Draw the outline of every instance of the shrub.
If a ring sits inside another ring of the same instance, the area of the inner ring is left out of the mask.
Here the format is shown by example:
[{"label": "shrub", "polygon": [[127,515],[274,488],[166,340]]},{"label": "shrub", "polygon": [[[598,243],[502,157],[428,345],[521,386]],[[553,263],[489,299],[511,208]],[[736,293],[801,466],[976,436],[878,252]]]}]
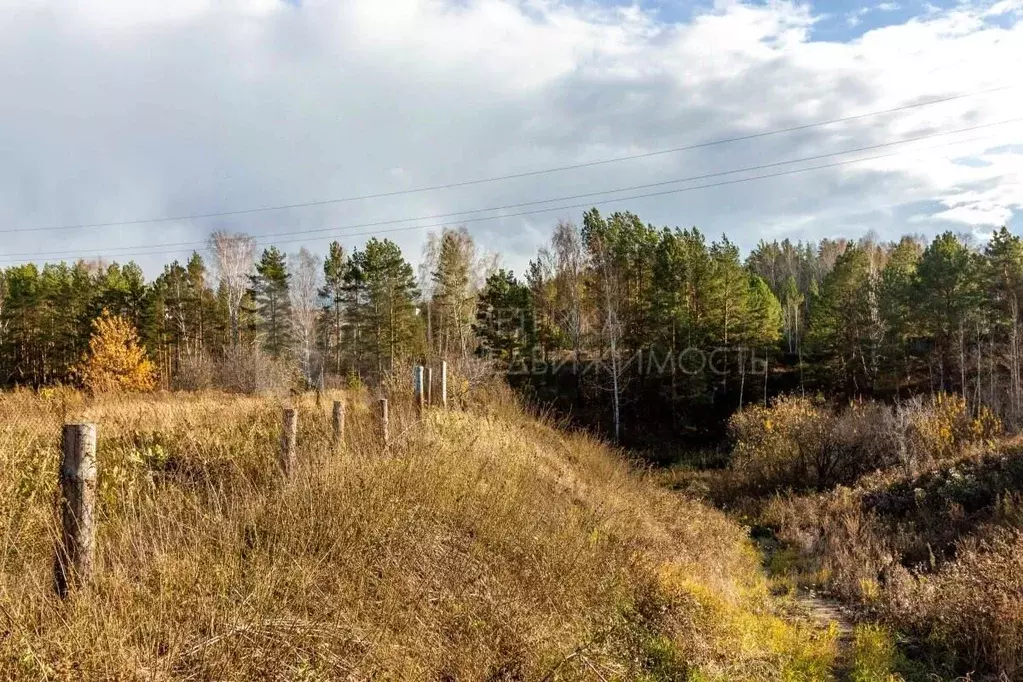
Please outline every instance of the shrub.
[{"label": "shrub", "polygon": [[285,359],[274,359],[256,347],[238,346],[226,348],[222,355],[216,356],[204,352],[185,356],[180,359],[173,382],[173,389],[187,391],[200,391],[216,389],[245,394],[267,393],[285,395],[304,382],[295,364]]},{"label": "shrub", "polygon": [[757,493],[764,493],[783,487],[810,484],[811,460],[823,444],[824,422],[829,416],[822,403],[800,398],[782,396],[769,407],[757,406],[745,408],[732,416],[728,425],[734,441],[732,467],[743,474],[748,488]]},{"label": "shrub", "polygon": [[89,350],[76,371],[86,389],[94,393],[129,391],[150,391],[156,386],[156,369],[141,346],[134,326],[125,317],[112,315],[105,310],[93,323],[93,332],[89,342]]},{"label": "shrub", "polygon": [[952,653],[958,668],[966,669],[978,668],[1012,679],[1018,679],[1023,670],[1023,530],[1001,530],[986,540],[968,540],[961,542],[956,560],[948,563],[932,576],[919,576],[899,583],[899,593],[892,598],[891,617],[909,626],[934,647]]},{"label": "shrub", "polygon": [[866,472],[885,466],[893,456],[891,448],[887,446],[883,426],[889,414],[888,408],[874,403],[854,403],[842,412],[834,411],[821,401],[783,395],[769,407],[758,406],[744,409],[730,419],[730,430],[735,441],[732,468],[741,475],[742,483],[748,493],[763,494],[786,488],[801,489],[825,489],[840,483],[850,483]]},{"label": "shrub", "polygon": [[956,454],[967,445],[980,441],[989,441],[1002,432],[1002,423],[987,406],[981,406],[976,415],[972,415],[965,397],[955,394],[939,393],[927,400],[917,397],[897,406],[897,427],[892,434],[900,448],[902,461],[908,472],[914,472],[931,463],[944,460]]},{"label": "shrub", "polygon": [[900,465],[909,473],[951,458],[976,442],[989,442],[1002,431],[1001,422],[984,406],[973,416],[964,398],[956,395],[940,394],[927,401],[918,398],[892,407],[872,401],[858,401],[836,411],[822,401],[790,396],[781,396],[769,407],[757,406],[747,407],[733,415],[729,424],[734,443],[732,465],[747,493],[764,494],[783,489],[825,489],[840,484],[851,484],[867,473]]},{"label": "shrub", "polygon": [[213,388],[217,385],[218,363],[211,356],[205,353],[199,353],[192,355],[187,355],[181,358],[173,382],[173,387],[178,390],[186,390],[191,391],[208,390]]},{"label": "shrub", "polygon": [[292,363],[284,359],[276,359],[263,352],[259,348],[239,345],[225,349],[224,356],[218,361],[216,369],[216,382],[219,387],[227,391],[252,394],[261,393],[286,394],[301,382],[297,367]]},{"label": "shrub", "polygon": [[[761,521],[778,528],[778,539],[800,553],[800,578],[858,604],[901,632],[909,632],[938,669],[960,673],[973,670],[1004,675],[1003,679],[1020,679],[1023,663],[1023,566],[1023,534],[1018,491],[1023,483],[1023,453],[1008,444],[1003,452],[969,452],[950,462],[932,464],[929,471],[909,476],[897,468],[864,478],[853,488],[839,487],[825,494],[777,496],[763,506]],[[971,424],[973,417],[961,433],[976,433]]]}]

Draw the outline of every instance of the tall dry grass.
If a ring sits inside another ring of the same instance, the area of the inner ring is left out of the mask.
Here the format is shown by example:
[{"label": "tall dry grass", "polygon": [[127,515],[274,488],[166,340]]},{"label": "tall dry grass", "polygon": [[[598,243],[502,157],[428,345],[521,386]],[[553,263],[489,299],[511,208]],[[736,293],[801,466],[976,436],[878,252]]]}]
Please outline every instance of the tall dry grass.
[{"label": "tall dry grass", "polygon": [[[318,406],[310,396],[295,399],[300,412],[297,473],[285,481],[276,466],[281,406],[279,399],[208,393],[88,400],[73,391],[0,395],[0,679],[166,680],[336,679],[447,680],[690,679],[711,680],[828,680],[834,641],[787,624],[773,616],[765,585],[743,529],[712,509],[658,488],[598,441],[556,430],[526,413],[505,392],[494,389],[470,411],[431,411],[418,420],[408,399],[391,400],[392,446],[384,450],[376,431],[371,395],[349,392],[347,440],[339,449],[330,447],[329,398]],[[100,502],[97,571],[93,582],[63,604],[51,589],[60,425],[74,418],[99,423]]]},{"label": "tall dry grass", "polygon": [[761,522],[775,529],[786,549],[775,559],[788,581],[826,590],[915,639],[920,655],[932,668],[952,675],[973,672],[977,679],[1023,680],[1023,458],[1019,439],[1000,435],[1000,424],[987,411],[971,412],[962,397],[938,396],[895,407],[872,403],[855,404],[838,410],[822,403],[789,398],[770,407],[744,411],[733,419],[733,431],[739,435],[733,469],[717,484],[725,489],[723,496],[759,492],[756,502],[744,501]]}]

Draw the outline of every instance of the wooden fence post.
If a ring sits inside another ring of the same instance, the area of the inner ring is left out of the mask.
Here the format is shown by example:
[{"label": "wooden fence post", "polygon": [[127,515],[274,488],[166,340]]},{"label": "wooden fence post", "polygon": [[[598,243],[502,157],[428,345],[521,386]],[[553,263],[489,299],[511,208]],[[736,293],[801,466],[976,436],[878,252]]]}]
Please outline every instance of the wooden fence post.
[{"label": "wooden fence post", "polygon": [[426,404],[432,407],[432,383],[433,385],[432,376],[432,367],[428,367],[425,369],[426,375]]},{"label": "wooden fence post", "polygon": [[93,572],[96,531],[95,505],[97,493],[96,440],[96,427],[93,423],[64,424],[62,436],[62,458],[59,476],[61,498],[60,502],[62,537],[56,553],[55,570],[55,590],[62,599],[76,586],[88,582]]},{"label": "wooden fence post", "polygon": [[382,438],[385,448],[389,445],[390,441],[389,436],[389,426],[388,401],[385,397],[379,400],[379,413]]},{"label": "wooden fence post", "polygon": [[297,410],[293,408],[286,408],[283,412],[283,419],[281,443],[280,463],[285,475],[290,476],[294,470],[296,461],[297,417]]},{"label": "wooden fence post", "polygon": [[414,392],[414,399],[417,411],[419,415],[423,415],[425,404],[425,381],[424,379],[425,373],[423,365],[416,365],[414,372],[414,380],[413,384]]},{"label": "wooden fence post", "polygon": [[447,361],[441,361],[441,384],[440,388],[441,392],[441,404],[444,409],[446,409],[448,404],[447,401]]},{"label": "wooden fence post", "polygon": [[343,443],[344,437],[345,404],[343,400],[335,400],[333,403],[332,417],[333,435],[333,443],[335,447]]}]

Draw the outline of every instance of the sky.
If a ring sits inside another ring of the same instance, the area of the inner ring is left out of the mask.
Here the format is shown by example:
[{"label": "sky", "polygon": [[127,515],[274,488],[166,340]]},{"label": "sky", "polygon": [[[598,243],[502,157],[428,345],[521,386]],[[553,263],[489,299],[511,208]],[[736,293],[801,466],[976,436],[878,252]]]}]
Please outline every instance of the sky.
[{"label": "sky", "polygon": [[[982,241],[1000,224],[1023,231],[1023,120],[1023,0],[910,0],[865,4],[848,0],[807,3],[778,0],[353,0],[110,2],[83,3],[66,0],[0,1],[0,265],[88,258],[138,262],[152,278],[170,261],[201,249],[214,229],[248,233],[291,254],[303,246],[321,254],[332,239],[351,250],[373,236],[395,240],[416,264],[429,229],[464,224],[480,245],[520,274],[560,218],[579,221],[586,204],[608,212],[628,209],[655,226],[697,227],[714,239],[725,233],[747,251],[761,239],[920,235],[928,237],[950,229]],[[636,157],[553,172],[536,171]]]}]

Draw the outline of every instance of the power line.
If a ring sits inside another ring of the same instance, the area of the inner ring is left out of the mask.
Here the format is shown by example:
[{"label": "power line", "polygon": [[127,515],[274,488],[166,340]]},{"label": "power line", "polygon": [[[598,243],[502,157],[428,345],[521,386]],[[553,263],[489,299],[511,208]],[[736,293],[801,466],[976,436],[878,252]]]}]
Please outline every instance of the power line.
[{"label": "power line", "polygon": [[[483,209],[477,209],[454,213],[425,216],[310,230],[300,230],[254,235],[259,240],[290,236],[329,233],[325,238],[335,237],[339,231],[421,220],[430,220],[444,217],[554,202],[676,183],[685,181],[738,173],[862,151],[946,135],[1023,121],[1023,116],[1015,119],[888,143],[812,157],[750,167],[717,173],[610,190]],[[346,237],[371,235],[418,229],[429,229],[460,225],[466,223],[500,219],[598,205],[615,201],[622,201],[681,193],[694,190],[724,186],[750,181],[848,165],[861,162],[897,156],[905,152],[900,151],[884,154],[728,181],[624,197],[609,198],[601,202],[592,202],[507,214],[461,219],[455,222],[344,234]],[[167,243],[148,246],[111,247],[102,251],[94,251],[97,255],[120,256],[146,255],[176,252],[183,248],[205,247],[206,241]],[[54,257],[79,255],[82,251],[64,251],[60,252],[27,252],[7,255],[14,256]],[[925,150],[980,140],[983,136],[925,147]],[[291,239],[275,243],[296,243],[303,239]],[[159,251],[138,250],[158,247]],[[131,251],[131,253],[112,253],[112,251]]]},{"label": "power line", "polygon": [[762,132],[713,140],[677,147],[631,155],[517,173],[393,191],[312,201],[224,211],[117,221],[71,224],[31,228],[19,228],[3,229],[0,233],[35,232],[110,227],[213,218],[319,206],[450,189],[542,175],[664,155],[714,146],[756,139],[889,114],[1012,89],[1018,85],[1003,85],[995,88],[922,101],[888,109],[869,112]]},{"label": "power line", "polygon": [[[372,236],[412,230],[431,229],[458,226],[470,223],[510,218],[596,206],[612,202],[627,201],[683,193],[696,190],[713,188],[837,167],[898,156],[905,151],[895,151],[888,153],[812,166],[705,184],[622,197],[609,198],[603,201],[589,202],[523,211],[516,213],[462,219],[454,222],[424,225],[417,225],[362,232],[346,233],[344,237]],[[128,257],[179,253],[182,248],[194,247],[200,251],[207,251],[206,242],[182,242],[184,243],[156,245],[159,250],[147,250],[115,254],[109,253],[117,248],[91,252],[96,257]],[[269,238],[324,232],[334,232],[344,229],[352,229],[373,225],[373,223],[335,228],[326,228],[318,230],[286,232],[254,236],[258,239],[265,240]],[[903,143],[934,137],[1023,121],[1023,116],[1015,119],[902,141]],[[82,257],[83,251],[11,254],[10,256],[20,255],[46,259],[64,256]],[[975,141],[983,138],[972,138],[930,146],[925,149],[930,149]],[[307,236],[293,239],[275,240],[274,244],[285,244],[305,241]],[[747,172],[759,167],[752,167],[723,173]],[[337,234],[327,234],[317,239],[333,238]],[[150,247],[119,247],[122,249],[146,249]],[[554,200],[545,200],[541,202],[528,202],[524,205],[549,202]],[[648,187],[666,184],[662,182],[644,185]],[[831,156],[852,152],[847,151],[831,154]],[[400,221],[389,221],[393,223],[416,219],[404,219]],[[11,258],[1,259],[10,263]],[[679,182],[683,180],[668,181],[666,182]],[[897,144],[893,142],[882,146]],[[497,209],[478,209],[478,211]],[[794,163],[800,160],[795,160],[787,163]],[[431,219],[429,216],[420,219]],[[821,155],[812,159],[829,155]],[[569,197],[565,200],[577,197]],[[20,260],[12,262],[24,262]]]}]

